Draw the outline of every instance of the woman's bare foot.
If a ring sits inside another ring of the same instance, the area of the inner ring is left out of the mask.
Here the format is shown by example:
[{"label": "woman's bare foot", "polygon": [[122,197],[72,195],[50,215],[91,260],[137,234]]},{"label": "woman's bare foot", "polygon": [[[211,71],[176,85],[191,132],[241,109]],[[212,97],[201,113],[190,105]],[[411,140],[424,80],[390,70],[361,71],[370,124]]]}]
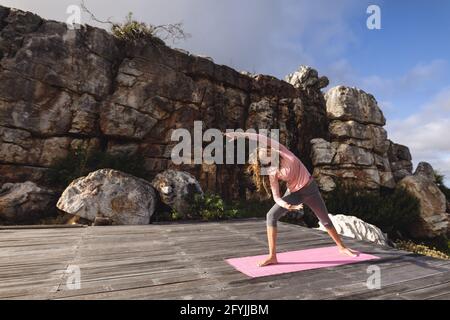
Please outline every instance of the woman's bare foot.
[{"label": "woman's bare foot", "polygon": [[354,251],[348,248],[344,247],[340,248],[339,247],[339,251],[342,255],[343,254],[353,257],[356,257],[357,255],[358,254]]},{"label": "woman's bare foot", "polygon": [[258,264],[259,267],[275,264],[279,263],[278,262],[276,257],[268,257],[266,260],[262,261],[261,260]]}]

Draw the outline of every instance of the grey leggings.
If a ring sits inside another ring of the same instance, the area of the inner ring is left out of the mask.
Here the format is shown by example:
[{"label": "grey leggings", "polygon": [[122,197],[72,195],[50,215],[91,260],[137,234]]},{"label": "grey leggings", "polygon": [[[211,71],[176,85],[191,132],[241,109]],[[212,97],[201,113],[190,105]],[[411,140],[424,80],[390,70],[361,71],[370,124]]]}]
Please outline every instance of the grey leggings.
[{"label": "grey leggings", "polygon": [[[294,205],[298,205],[302,203],[306,204],[314,213],[323,225],[327,228],[333,227],[332,221],[330,219],[328,215],[328,211],[324,202],[321,196],[320,191],[317,184],[314,179],[310,184],[300,189],[295,192],[291,193],[287,190],[282,199],[288,203]],[[276,204],[267,212],[267,225],[275,227],[277,226],[277,221],[288,212],[288,210]]]}]

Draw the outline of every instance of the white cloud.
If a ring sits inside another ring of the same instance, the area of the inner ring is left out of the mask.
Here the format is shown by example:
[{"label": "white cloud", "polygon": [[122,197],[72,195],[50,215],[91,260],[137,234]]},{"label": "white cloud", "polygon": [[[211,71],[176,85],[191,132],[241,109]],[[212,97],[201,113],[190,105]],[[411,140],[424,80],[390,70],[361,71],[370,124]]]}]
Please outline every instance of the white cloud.
[{"label": "white cloud", "polygon": [[419,63],[413,67],[404,74],[393,78],[387,78],[374,75],[374,76],[363,77],[361,80],[361,85],[368,88],[374,92],[388,96],[394,95],[398,92],[407,92],[411,90],[420,90],[432,81],[434,81],[445,75],[445,71],[448,66],[448,62],[441,59],[436,59],[426,63]]},{"label": "white cloud", "polygon": [[381,100],[377,102],[379,106],[383,111],[390,111],[394,109],[395,108],[395,104],[391,101],[387,100]]},{"label": "white cloud", "polygon": [[[227,0],[222,1],[200,0],[139,0],[117,1],[112,5],[110,0],[85,0],[88,7],[101,19],[111,18],[115,21],[122,21],[123,17],[130,11],[134,12],[136,19],[155,24],[172,23],[182,21],[186,31],[193,36],[185,42],[180,42],[177,46],[195,53],[210,56],[218,63],[229,65],[239,70],[246,70],[251,72],[272,74],[281,78],[293,71],[301,64],[315,65],[322,57],[333,58],[341,54],[351,45],[357,41],[353,31],[348,22],[348,17],[355,14],[366,16],[364,4],[370,0],[342,0],[338,1],[322,0]],[[35,12],[47,18],[63,21],[67,18],[66,9],[68,5],[79,4],[81,0],[0,0],[0,4]],[[82,15],[87,23],[94,24],[86,15]]]},{"label": "white cloud", "polygon": [[435,169],[443,173],[446,177],[445,184],[450,187],[450,140],[448,136],[450,132],[450,86],[441,91],[427,103],[418,111],[405,119],[397,120],[387,120],[386,129],[388,133],[388,137],[395,142],[408,146],[412,154],[414,167],[421,161],[429,162]]},{"label": "white cloud", "polygon": [[396,95],[396,94],[414,91],[416,92],[422,90],[422,88],[437,81],[448,73],[449,65],[448,61],[441,59],[435,59],[425,63],[418,63],[404,73],[390,78],[378,75],[364,75],[356,70],[347,59],[342,58],[331,64],[325,69],[325,73],[330,77],[332,85],[342,84],[349,86],[356,86],[379,97],[386,99]]},{"label": "white cloud", "polygon": [[433,99],[430,103],[428,103],[425,107],[426,112],[431,114],[431,117],[435,118],[439,118],[442,114],[450,114],[450,87],[440,91]]},{"label": "white cloud", "polygon": [[337,85],[354,86],[359,86],[361,81],[362,76],[356,72],[356,71],[348,60],[344,58],[340,58],[326,67],[324,71],[327,76],[330,80],[330,88]]}]

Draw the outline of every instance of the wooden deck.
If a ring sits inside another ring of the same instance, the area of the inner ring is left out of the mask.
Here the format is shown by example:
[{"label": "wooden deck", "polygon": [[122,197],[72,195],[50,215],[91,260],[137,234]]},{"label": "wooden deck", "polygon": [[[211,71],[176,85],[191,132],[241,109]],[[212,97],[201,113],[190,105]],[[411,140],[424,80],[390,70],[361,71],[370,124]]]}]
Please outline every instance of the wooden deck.
[{"label": "wooden deck", "polygon": [[[347,243],[355,249],[380,256],[380,260],[252,279],[240,273],[224,262],[225,258],[262,254],[266,253],[265,221],[260,219],[213,223],[158,224],[143,226],[121,226],[43,229],[0,229],[0,299],[450,299],[450,261],[434,259],[346,238]],[[332,242],[326,233],[280,222],[278,246],[279,251],[285,251],[324,246],[329,246]],[[381,289],[368,289],[366,283],[369,274],[366,269],[372,264],[379,266],[381,273]],[[66,284],[71,275],[64,271],[71,265],[79,266],[81,273],[81,289],[71,291]]]}]

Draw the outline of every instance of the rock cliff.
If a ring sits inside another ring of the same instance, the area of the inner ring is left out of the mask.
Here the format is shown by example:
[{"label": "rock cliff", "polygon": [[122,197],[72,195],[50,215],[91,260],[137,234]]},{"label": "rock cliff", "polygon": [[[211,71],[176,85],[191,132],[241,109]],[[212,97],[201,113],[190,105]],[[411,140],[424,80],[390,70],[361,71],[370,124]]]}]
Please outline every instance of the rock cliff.
[{"label": "rock cliff", "polygon": [[[329,138],[325,102],[318,85],[299,88],[270,76],[241,73],[226,66],[214,64],[211,60],[151,42],[139,45],[128,45],[121,42],[104,30],[83,25],[79,30],[69,30],[64,23],[45,20],[31,13],[0,7],[0,182],[20,182],[30,180],[42,184],[44,175],[55,159],[65,156],[70,149],[78,146],[100,149],[110,153],[139,153],[145,157],[147,169],[154,175],[173,166],[169,160],[171,148],[174,144],[170,139],[172,130],[182,127],[192,131],[194,119],[203,121],[203,128],[217,128],[223,130],[227,128],[280,128],[281,142],[289,146],[302,160],[312,173],[313,168],[310,156],[312,138]],[[245,193],[248,181],[242,179],[243,166],[185,165],[177,168],[188,171],[195,175],[204,189],[218,192],[227,198],[235,198]]]}]

